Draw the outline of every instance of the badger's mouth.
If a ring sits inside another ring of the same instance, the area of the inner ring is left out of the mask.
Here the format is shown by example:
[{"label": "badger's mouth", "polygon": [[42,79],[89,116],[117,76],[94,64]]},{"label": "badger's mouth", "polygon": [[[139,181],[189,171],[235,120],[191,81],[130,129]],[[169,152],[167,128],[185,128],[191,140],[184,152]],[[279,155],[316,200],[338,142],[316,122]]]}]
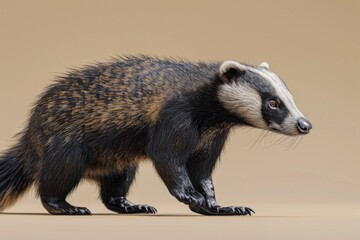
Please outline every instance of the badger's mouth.
[{"label": "badger's mouth", "polygon": [[274,132],[282,134],[281,130],[277,129],[278,128],[272,127],[270,125],[270,130]]},{"label": "badger's mouth", "polygon": [[270,122],[268,126],[270,130],[277,133],[284,134],[282,130],[281,129],[280,125],[273,122]]},{"label": "badger's mouth", "polygon": [[285,131],[280,129],[279,127],[275,126],[269,126],[270,130],[273,132],[284,135],[291,136],[295,136],[299,134],[296,130],[296,132],[292,131]]},{"label": "badger's mouth", "polygon": [[292,136],[296,136],[300,134],[301,133],[297,130],[295,130],[296,128],[293,130],[295,131],[286,131],[279,129],[275,127],[269,127],[272,132],[278,133],[283,135]]},{"label": "badger's mouth", "polygon": [[308,134],[312,128],[312,124],[307,120],[304,118],[299,118],[295,124],[291,124],[291,126],[286,125],[284,126],[279,125],[274,123],[270,123],[269,125],[269,129],[274,132],[290,136],[303,135]]}]

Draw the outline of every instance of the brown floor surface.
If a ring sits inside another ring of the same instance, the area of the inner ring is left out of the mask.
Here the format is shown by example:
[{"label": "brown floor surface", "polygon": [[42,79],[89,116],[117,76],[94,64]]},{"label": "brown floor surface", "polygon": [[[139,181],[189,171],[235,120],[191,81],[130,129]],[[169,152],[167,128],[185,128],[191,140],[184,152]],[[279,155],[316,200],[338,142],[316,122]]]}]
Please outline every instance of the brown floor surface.
[{"label": "brown floor surface", "polygon": [[93,206],[93,216],[79,217],[69,216],[52,216],[45,213],[39,206],[35,207],[38,213],[26,213],[20,208],[0,214],[1,239],[89,239],[163,239],[295,239],[360,239],[360,210],[359,206],[343,205],[274,205],[254,204],[257,211],[256,215],[249,217],[210,217],[197,215],[173,205],[159,206],[159,213],[155,215],[121,215],[113,214]]}]

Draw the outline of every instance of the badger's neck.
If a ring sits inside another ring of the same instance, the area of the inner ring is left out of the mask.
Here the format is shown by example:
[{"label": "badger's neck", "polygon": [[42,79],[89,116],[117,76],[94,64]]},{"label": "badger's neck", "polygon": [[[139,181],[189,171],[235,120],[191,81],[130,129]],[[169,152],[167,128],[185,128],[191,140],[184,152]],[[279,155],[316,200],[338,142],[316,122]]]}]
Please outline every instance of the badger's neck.
[{"label": "badger's neck", "polygon": [[215,76],[213,81],[201,87],[195,92],[188,93],[186,97],[185,97],[188,101],[187,107],[191,110],[192,116],[194,121],[198,124],[200,128],[210,128],[215,126],[219,126],[223,127],[230,128],[237,125],[249,125],[242,118],[234,114],[227,110],[219,100],[218,96],[218,92],[221,82]]}]

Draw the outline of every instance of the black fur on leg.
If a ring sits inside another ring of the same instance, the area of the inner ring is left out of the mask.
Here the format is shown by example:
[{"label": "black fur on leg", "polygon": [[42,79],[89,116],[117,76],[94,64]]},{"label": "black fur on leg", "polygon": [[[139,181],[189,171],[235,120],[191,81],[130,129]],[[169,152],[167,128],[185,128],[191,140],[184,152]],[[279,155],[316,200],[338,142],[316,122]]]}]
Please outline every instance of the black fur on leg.
[{"label": "black fur on leg", "polygon": [[202,132],[201,137],[201,141],[197,148],[191,155],[188,161],[187,166],[187,170],[193,185],[194,185],[195,189],[205,196],[206,200],[207,206],[211,206],[216,205],[215,190],[212,182],[211,175],[222,150],[228,135],[229,131],[228,129],[221,129],[214,128],[212,129],[208,129]]},{"label": "black fur on leg", "polygon": [[130,166],[126,168],[119,172],[113,172],[107,175],[101,176],[98,181],[99,181],[101,189],[100,190],[101,197],[104,203],[107,203],[110,198],[115,197],[126,197],[127,194],[131,185],[132,184],[136,174],[137,167],[135,166]]},{"label": "black fur on leg", "polygon": [[157,125],[150,130],[150,137],[147,151],[149,156],[152,158],[154,165],[160,176],[166,185],[170,193],[180,201],[191,206],[203,206],[205,199],[199,192],[194,189],[187,172],[186,165],[188,158],[198,143],[199,139],[197,128],[193,123],[190,117],[185,110],[181,110],[182,106],[178,104],[178,108],[171,107],[178,103],[174,103],[163,109],[161,120]]},{"label": "black fur on leg", "polygon": [[69,193],[76,188],[82,177],[86,166],[86,149],[82,148],[77,142],[73,140],[64,144],[64,138],[57,136],[53,138],[54,143],[51,148],[48,148],[44,154],[43,158],[38,190],[42,202],[47,211],[52,214],[77,215],[87,215],[91,214],[89,210],[85,208],[77,207],[71,205],[65,201],[66,198]]},{"label": "black fur on leg", "polygon": [[130,166],[120,172],[114,173],[104,176],[100,177],[99,182],[101,190],[100,189],[101,198],[104,204],[109,210],[120,213],[156,213],[157,211],[155,208],[148,205],[135,204],[127,200],[126,196],[131,185],[135,177],[137,166]]},{"label": "black fur on leg", "polygon": [[197,213],[205,215],[250,215],[255,212],[252,209],[244,207],[222,207],[217,204],[215,195],[215,191],[211,176],[213,170],[215,166],[216,162],[220,155],[228,135],[229,129],[206,129],[201,135],[201,141],[203,141],[193,153],[189,159],[187,166],[190,178],[195,189],[205,196],[207,204],[199,207],[190,206],[191,210]]}]

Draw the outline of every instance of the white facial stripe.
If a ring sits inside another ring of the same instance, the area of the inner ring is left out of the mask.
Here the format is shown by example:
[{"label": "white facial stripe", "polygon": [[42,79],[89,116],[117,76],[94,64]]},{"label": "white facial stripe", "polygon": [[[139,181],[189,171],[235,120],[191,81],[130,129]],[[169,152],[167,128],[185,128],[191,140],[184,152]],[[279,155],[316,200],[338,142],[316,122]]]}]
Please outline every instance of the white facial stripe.
[{"label": "white facial stripe", "polygon": [[258,128],[267,129],[267,125],[263,119],[261,110],[262,106],[262,102],[259,93],[247,84],[245,83],[241,83],[231,82],[233,83],[225,84],[221,85],[219,89],[219,97],[220,101],[224,104],[227,109],[233,113],[238,115],[245,119],[248,123]]},{"label": "white facial stripe", "polygon": [[292,95],[291,95],[283,81],[273,73],[265,69],[260,70],[255,68],[249,67],[248,69],[252,72],[259,74],[261,76],[269,81],[274,88],[279,97],[284,103],[288,109],[292,117],[297,119],[305,116],[300,112],[295,103]]}]

